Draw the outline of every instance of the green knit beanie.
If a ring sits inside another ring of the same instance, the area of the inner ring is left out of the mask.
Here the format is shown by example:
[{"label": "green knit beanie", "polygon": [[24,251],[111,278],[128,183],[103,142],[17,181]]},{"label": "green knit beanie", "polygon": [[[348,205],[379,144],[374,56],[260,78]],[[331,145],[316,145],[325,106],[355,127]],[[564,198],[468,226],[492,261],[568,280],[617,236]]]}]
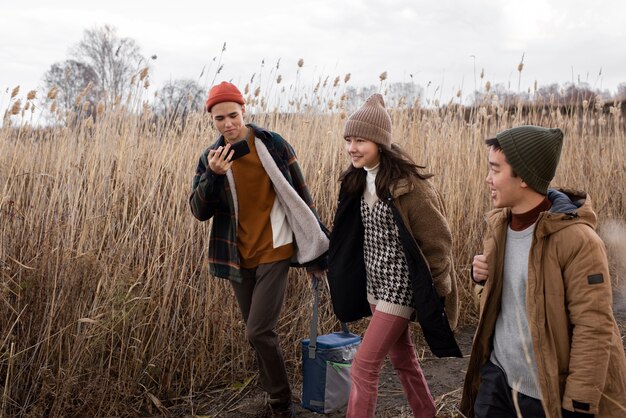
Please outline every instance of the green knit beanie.
[{"label": "green knit beanie", "polygon": [[540,194],[546,195],[549,184],[555,174],[561,152],[563,139],[563,132],[557,128],[550,129],[536,126],[527,125],[517,127],[498,133],[496,137],[508,162],[525,183]]}]

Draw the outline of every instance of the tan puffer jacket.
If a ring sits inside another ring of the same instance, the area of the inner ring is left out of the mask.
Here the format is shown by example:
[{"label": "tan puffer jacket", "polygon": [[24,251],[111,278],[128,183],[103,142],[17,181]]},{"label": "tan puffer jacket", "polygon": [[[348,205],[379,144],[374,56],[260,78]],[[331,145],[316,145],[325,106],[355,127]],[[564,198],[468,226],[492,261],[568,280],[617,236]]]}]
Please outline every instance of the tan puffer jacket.
[{"label": "tan puffer jacket", "polygon": [[[552,210],[541,214],[537,222],[529,257],[526,309],[539,376],[539,384],[547,417],[561,417],[561,409],[589,413],[601,418],[626,418],[626,360],[623,343],[612,310],[612,290],[604,244],[595,232],[596,220],[589,197],[584,193],[561,189],[561,195],[552,192],[549,196],[553,202]],[[501,302],[504,247],[510,213],[508,209],[497,209],[488,214],[489,232],[484,242],[484,250],[489,266],[488,279],[481,297],[481,315],[475,337],[463,391],[461,411],[469,417],[473,417],[473,406],[480,382],[480,368],[490,357],[495,326]],[[564,200],[571,207],[564,213],[555,212]],[[553,200],[556,195],[559,201]]]}]

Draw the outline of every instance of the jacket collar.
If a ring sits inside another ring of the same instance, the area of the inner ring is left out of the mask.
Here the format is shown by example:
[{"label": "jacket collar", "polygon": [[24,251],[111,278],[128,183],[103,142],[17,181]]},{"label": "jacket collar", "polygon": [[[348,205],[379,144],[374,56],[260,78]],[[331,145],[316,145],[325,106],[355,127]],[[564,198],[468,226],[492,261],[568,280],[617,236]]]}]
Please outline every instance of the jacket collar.
[{"label": "jacket collar", "polygon": [[[536,236],[539,238],[556,232],[571,225],[578,224],[585,224],[595,230],[597,222],[597,216],[593,211],[590,197],[584,192],[572,189],[549,189],[548,196],[552,204],[550,211],[540,214],[535,231]],[[510,208],[499,208],[488,212],[486,216],[488,222],[492,228],[499,228],[504,224],[508,225],[510,217]]]},{"label": "jacket collar", "polygon": [[406,178],[402,178],[395,183],[391,188],[390,192],[392,199],[396,199],[401,196],[408,193],[413,190],[414,186],[413,183]]},{"label": "jacket collar", "polygon": [[246,124],[246,126],[252,129],[256,137],[262,140],[266,140],[271,139],[272,135],[271,132],[265,129],[254,124],[250,123],[251,124]]}]

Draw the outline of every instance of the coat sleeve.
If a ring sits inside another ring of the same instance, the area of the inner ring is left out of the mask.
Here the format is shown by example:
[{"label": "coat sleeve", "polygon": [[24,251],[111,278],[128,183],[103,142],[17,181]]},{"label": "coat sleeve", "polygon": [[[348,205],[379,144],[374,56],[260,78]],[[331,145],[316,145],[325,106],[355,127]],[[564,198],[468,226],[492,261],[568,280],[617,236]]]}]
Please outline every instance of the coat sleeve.
[{"label": "coat sleeve", "polygon": [[208,152],[208,148],[201,156],[199,160],[195,175],[192,182],[192,191],[189,200],[192,213],[198,220],[205,221],[211,218],[215,214],[215,210],[219,202],[219,193],[224,185],[224,175],[217,175],[208,168],[208,162],[207,158]]},{"label": "coat sleeve", "polygon": [[563,273],[565,299],[571,325],[571,339],[569,369],[562,402],[562,407],[567,410],[595,414],[599,413],[598,407],[607,376],[613,334],[612,293],[606,253],[603,242],[591,228],[585,225],[576,225],[571,227],[573,234],[566,237],[568,242],[557,246]]},{"label": "coat sleeve", "polygon": [[451,274],[452,262],[451,258],[452,238],[442,202],[435,188],[429,180],[416,180],[416,188],[407,195],[408,199],[404,205],[404,210],[407,214],[410,229],[429,266],[438,297],[445,296],[452,291]]}]

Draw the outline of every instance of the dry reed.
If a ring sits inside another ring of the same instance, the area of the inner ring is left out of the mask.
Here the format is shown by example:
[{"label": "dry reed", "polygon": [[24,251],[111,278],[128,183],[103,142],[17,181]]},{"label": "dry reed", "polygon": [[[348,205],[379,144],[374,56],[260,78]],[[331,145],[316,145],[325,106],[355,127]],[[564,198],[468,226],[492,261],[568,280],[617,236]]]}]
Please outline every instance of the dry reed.
[{"label": "dry reed", "polygon": [[[176,404],[191,412],[218,387],[246,388],[255,378],[252,352],[244,339],[244,327],[228,282],[208,277],[206,260],[209,226],[192,218],[187,201],[198,155],[217,136],[206,115],[192,114],[183,127],[163,125],[147,112],[130,113],[117,101],[109,106],[98,105],[96,123],[91,117],[77,123],[40,128],[4,126],[0,131],[0,365],[1,416],[139,416],[164,413]],[[523,123],[561,127],[567,138],[555,184],[589,191],[601,221],[625,218],[626,145],[621,114],[588,107],[537,104],[529,109],[506,107],[488,99],[482,107],[470,111],[460,106],[391,109],[395,139],[420,163],[426,165],[445,200],[454,239],[454,255],[462,302],[462,323],[471,323],[476,317],[466,280],[471,256],[479,251],[489,201],[484,185],[487,165],[484,139],[505,128]],[[336,202],[339,174],[347,165],[341,139],[345,114],[328,112],[258,113],[251,120],[281,133],[295,147],[323,221],[330,226]],[[304,272],[293,269],[279,328],[290,372],[298,380],[300,339],[307,335],[312,297]],[[326,292],[322,290],[320,328],[324,333],[337,328]],[[332,85],[325,82],[321,90],[309,91],[309,97],[333,100]],[[143,109],[140,98],[126,102]],[[250,87],[256,99],[262,87]],[[9,112],[21,105],[17,98]]]}]

